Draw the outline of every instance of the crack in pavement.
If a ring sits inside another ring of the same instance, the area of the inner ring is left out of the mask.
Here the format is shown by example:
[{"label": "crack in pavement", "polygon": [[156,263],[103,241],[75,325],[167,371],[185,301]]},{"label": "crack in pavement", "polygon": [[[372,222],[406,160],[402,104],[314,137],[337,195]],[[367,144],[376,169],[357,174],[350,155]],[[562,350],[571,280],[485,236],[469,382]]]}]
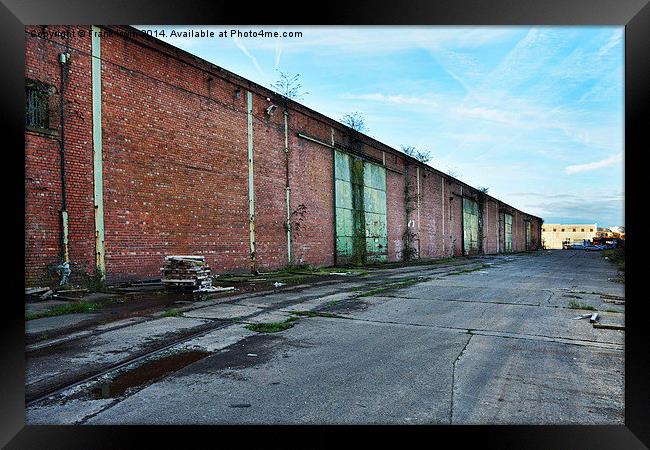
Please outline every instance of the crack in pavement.
[{"label": "crack in pavement", "polygon": [[449,424],[453,424],[454,404],[455,377],[456,365],[463,354],[466,350],[471,340],[474,335],[471,330],[466,330],[470,335],[467,341],[457,356],[452,365],[452,373],[451,394],[450,409],[449,420]]},{"label": "crack in pavement", "polygon": [[[499,337],[511,339],[517,339],[558,343],[569,345],[583,346],[618,351],[624,351],[624,344],[604,341],[605,342],[579,339],[574,339],[532,334],[528,334],[504,332],[480,329],[471,329],[472,335],[477,335]],[[442,330],[447,330],[465,334],[469,331],[467,328],[431,325],[427,324],[410,323],[393,321],[384,321],[369,319],[356,318],[349,316],[341,316],[334,318],[326,318],[332,320],[347,320],[377,324],[407,326],[420,327]],[[315,320],[320,318],[311,318]]]},{"label": "crack in pavement", "polygon": [[452,299],[430,298],[412,297],[400,295],[379,295],[377,296],[370,296],[377,298],[389,298],[394,299],[415,300],[432,301],[449,302],[471,303],[480,304],[499,304],[517,306],[528,306],[544,308],[563,309],[574,309],[563,306],[555,306],[553,305],[549,306],[540,304],[524,303],[515,303],[500,301],[470,300]]}]

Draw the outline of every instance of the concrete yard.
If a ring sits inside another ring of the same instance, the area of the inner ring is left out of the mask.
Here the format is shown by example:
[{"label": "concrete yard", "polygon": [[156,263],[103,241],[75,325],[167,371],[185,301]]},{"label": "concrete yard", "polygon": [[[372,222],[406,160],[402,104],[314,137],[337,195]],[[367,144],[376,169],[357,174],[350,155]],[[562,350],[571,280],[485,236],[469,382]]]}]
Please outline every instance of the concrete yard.
[{"label": "concrete yard", "polygon": [[[596,252],[560,250],[474,258],[459,262],[370,270],[367,276],[254,295],[238,295],[188,308],[176,317],[161,317],[99,332],[27,354],[27,391],[46,392],[47,381],[59,377],[72,380],[80,373],[99,370],[185,334],[190,337],[153,354],[27,404],[27,424],[617,424],[624,424],[624,330],[594,328],[588,319],[574,319],[597,309],[600,323],[624,326],[624,284],[616,282],[617,268]],[[293,317],[290,328],[274,333],[253,332],[244,325],[284,321]],[[192,336],[192,330],[208,330]]]}]

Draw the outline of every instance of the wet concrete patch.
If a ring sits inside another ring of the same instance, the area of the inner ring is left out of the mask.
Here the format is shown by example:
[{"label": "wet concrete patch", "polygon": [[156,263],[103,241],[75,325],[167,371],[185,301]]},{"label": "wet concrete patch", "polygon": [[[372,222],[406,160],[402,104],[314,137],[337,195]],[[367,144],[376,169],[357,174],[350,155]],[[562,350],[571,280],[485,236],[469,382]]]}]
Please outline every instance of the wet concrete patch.
[{"label": "wet concrete patch", "polygon": [[169,342],[213,327],[216,323],[198,319],[176,317],[153,320],[116,330],[112,330],[96,336],[90,336],[27,353],[26,364],[26,396],[29,401],[49,392],[100,372],[112,365],[156,349]]},{"label": "wet concrete patch", "polygon": [[368,301],[357,298],[347,298],[345,299],[335,300],[324,304],[313,310],[317,313],[346,314],[364,311],[368,309],[370,305]]},{"label": "wet concrete patch", "polygon": [[184,316],[197,318],[220,319],[229,319],[243,317],[262,312],[263,310],[257,307],[252,307],[243,305],[223,304],[211,306],[197,309],[184,313]]},{"label": "wet concrete patch", "polygon": [[263,364],[271,360],[274,354],[287,344],[286,339],[278,335],[260,334],[256,334],[245,338],[240,341],[225,348],[219,352],[193,365],[190,371],[184,371],[178,374],[180,377],[188,372],[195,373],[210,373],[219,374],[229,378],[229,371],[243,369]]},{"label": "wet concrete patch", "polygon": [[[147,316],[166,308],[173,306],[194,304],[202,301],[204,299],[191,293],[158,290],[152,291],[129,293],[89,293],[77,300],[96,303],[97,307],[91,314],[81,314],[77,313],[65,314],[39,319],[30,320],[26,322],[26,338],[27,344],[32,344],[46,339],[50,339],[68,335],[93,326],[100,326],[126,319]],[[52,309],[54,305],[45,309]]]},{"label": "wet concrete patch", "polygon": [[103,382],[92,390],[91,394],[96,399],[103,399],[120,397],[135,389],[148,385],[197,361],[210,355],[209,352],[193,350],[177,353],[158,359],[153,360],[143,365],[121,374],[114,379],[109,381]]}]

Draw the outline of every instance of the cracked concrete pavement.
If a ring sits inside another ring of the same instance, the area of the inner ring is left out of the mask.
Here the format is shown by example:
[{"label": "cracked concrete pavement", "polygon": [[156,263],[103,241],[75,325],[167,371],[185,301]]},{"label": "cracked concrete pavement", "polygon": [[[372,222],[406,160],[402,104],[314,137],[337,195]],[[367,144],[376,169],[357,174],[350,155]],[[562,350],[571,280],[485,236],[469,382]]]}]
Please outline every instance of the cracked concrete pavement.
[{"label": "cracked concrete pavement", "polygon": [[[607,302],[607,297],[624,298],[624,285],[607,280],[616,276],[617,269],[595,252],[573,251],[542,252],[471,259],[460,267],[473,270],[461,273],[455,263],[374,270],[366,280],[346,280],[333,284],[317,284],[288,292],[279,291],[257,296],[238,296],[184,312],[182,316],[149,321],[64,343],[57,358],[44,350],[35,357],[28,355],[27,383],[58,375],[62,369],[120,357],[131,348],[144,346],[142,339],[199,327],[214,320],[224,326],[170,347],[166,354],[200,350],[208,355],[152,382],[137,384],[122,397],[100,399],[90,394],[99,383],[109,383],[120,373],[146,372],[147,366],[140,362],[66,390],[27,407],[27,424],[379,424],[624,424],[624,331],[593,328],[588,320],[573,320],[577,315],[590,311],[570,309],[571,301],[597,308],[603,323],[624,324],[624,305]],[[299,316],[293,327],[278,333],[256,333],[245,328],[244,324],[283,321],[297,311],[311,311],[311,316]],[[415,280],[412,284],[379,291],[377,295],[359,296],[400,280]]]}]

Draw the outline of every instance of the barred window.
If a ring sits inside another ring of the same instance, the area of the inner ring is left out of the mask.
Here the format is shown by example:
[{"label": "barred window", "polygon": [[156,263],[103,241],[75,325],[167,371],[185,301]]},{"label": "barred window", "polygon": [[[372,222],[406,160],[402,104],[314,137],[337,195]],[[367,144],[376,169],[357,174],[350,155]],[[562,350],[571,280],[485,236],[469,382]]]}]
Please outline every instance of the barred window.
[{"label": "barred window", "polygon": [[49,101],[52,90],[50,86],[46,84],[32,80],[26,80],[26,103],[25,126],[44,129],[50,129]]}]

